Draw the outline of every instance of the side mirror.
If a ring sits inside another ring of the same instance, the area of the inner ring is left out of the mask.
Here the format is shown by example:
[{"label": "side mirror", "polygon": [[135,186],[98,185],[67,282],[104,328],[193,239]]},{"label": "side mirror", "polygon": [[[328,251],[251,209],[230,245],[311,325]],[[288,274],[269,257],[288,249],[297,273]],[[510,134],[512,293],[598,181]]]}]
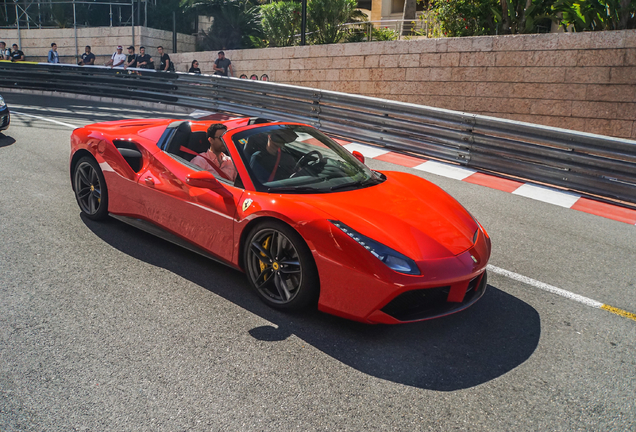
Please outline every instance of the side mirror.
[{"label": "side mirror", "polygon": [[210,190],[220,195],[225,197],[229,197],[233,196],[231,192],[226,189],[217,179],[214,175],[207,171],[199,171],[187,175],[185,181],[190,186],[201,188],[205,188]]},{"label": "side mirror", "polygon": [[358,151],[354,151],[353,150],[352,155],[362,163],[364,164],[365,162],[365,158],[363,154]]}]

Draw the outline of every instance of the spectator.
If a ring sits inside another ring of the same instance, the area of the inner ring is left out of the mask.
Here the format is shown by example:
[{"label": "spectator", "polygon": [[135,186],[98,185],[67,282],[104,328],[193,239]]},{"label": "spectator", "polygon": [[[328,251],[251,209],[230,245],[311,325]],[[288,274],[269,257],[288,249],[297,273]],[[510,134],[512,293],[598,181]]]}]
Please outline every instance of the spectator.
[{"label": "spectator", "polygon": [[190,68],[188,72],[190,73],[201,74],[201,70],[200,70],[198,61],[197,60],[193,60]]},{"label": "spectator", "polygon": [[11,58],[11,50],[7,48],[6,49],[6,44],[4,41],[0,41],[0,60],[10,60]]},{"label": "spectator", "polygon": [[[225,58],[225,53],[222,51],[218,52],[218,57],[215,61],[214,66],[215,75],[226,76],[232,76],[233,72],[230,59]],[[229,75],[228,73],[229,70]]]},{"label": "spectator", "polygon": [[111,68],[116,67],[123,67],[124,64],[126,60],[126,55],[122,53],[123,48],[122,46],[118,46],[116,52],[112,55],[110,60],[104,65],[109,66],[111,66]]},{"label": "spectator", "polygon": [[248,78],[246,74],[241,74],[239,78],[242,79],[246,79]]},{"label": "spectator", "polygon": [[25,60],[25,56],[23,52],[24,51],[19,50],[19,48],[17,44],[13,44],[12,46],[13,50],[10,55],[11,59],[11,61],[23,61]]},{"label": "spectator", "polygon": [[51,49],[48,53],[48,60],[47,58],[48,63],[56,64],[59,63],[59,55],[57,52],[57,47],[56,43],[51,43]]},{"label": "spectator", "polygon": [[145,53],[145,48],[146,47],[142,46],[140,48],[140,52],[137,58],[137,67],[144,69],[154,69],[154,64],[153,60],[151,56]]},{"label": "spectator", "polygon": [[133,68],[137,67],[137,61],[138,61],[134,46],[129,46],[128,49],[128,53],[125,65],[124,66],[125,70],[127,68]]},{"label": "spectator", "polygon": [[94,65],[95,60],[95,56],[91,51],[91,47],[86,45],[85,49],[85,53],[81,55],[81,61],[80,59],[79,65],[83,66],[88,65]]},{"label": "spectator", "polygon": [[157,49],[159,53],[160,57],[160,66],[159,70],[161,71],[168,72],[174,72],[175,70],[173,62],[170,59],[169,55],[166,52],[165,54],[162,46],[158,46]]}]

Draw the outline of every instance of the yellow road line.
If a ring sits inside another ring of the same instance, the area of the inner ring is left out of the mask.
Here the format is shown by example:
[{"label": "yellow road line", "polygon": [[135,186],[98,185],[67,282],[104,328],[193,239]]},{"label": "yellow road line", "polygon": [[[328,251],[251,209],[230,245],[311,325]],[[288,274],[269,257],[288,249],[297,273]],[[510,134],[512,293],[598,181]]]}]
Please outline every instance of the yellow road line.
[{"label": "yellow road line", "polygon": [[636,314],[617,308],[604,304],[600,307],[600,308],[620,316],[636,321]]}]

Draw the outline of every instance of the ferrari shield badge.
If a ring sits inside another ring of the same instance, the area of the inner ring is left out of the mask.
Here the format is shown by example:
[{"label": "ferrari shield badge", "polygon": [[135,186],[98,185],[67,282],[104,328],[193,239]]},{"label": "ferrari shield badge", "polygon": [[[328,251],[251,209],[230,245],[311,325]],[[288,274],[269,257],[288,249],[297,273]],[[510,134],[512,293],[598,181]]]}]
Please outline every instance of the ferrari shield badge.
[{"label": "ferrari shield badge", "polygon": [[245,212],[251,205],[253,201],[252,199],[248,198],[246,199],[245,199],[242,205],[242,211]]}]

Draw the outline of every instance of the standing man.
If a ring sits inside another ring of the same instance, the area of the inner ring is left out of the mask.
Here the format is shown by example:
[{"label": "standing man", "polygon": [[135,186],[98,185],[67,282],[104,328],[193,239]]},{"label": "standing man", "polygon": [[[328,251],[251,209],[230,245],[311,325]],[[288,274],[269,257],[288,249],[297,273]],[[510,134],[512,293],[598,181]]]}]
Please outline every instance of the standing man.
[{"label": "standing man", "polygon": [[174,72],[175,70],[173,62],[170,59],[169,55],[166,52],[165,54],[162,46],[158,46],[157,49],[159,53],[160,57],[160,66],[159,70],[161,71],[168,72]]},{"label": "standing man", "polygon": [[95,60],[95,56],[91,51],[91,47],[86,45],[85,49],[85,53],[81,55],[81,61],[80,59],[79,65],[83,66],[88,65],[94,65]]},{"label": "standing man", "polygon": [[56,43],[51,43],[51,49],[48,53],[48,60],[47,58],[48,63],[57,64],[59,63],[59,55],[57,52],[57,47]]},{"label": "standing man", "polygon": [[24,61],[25,57],[23,51],[19,50],[19,48],[17,44],[13,44],[12,46],[13,50],[10,55],[11,62],[12,61]]},{"label": "standing man", "polygon": [[4,41],[0,41],[0,60],[10,60],[11,58],[11,50],[7,48],[6,49],[6,44]]},{"label": "standing man", "polygon": [[137,65],[138,59],[136,53],[135,55],[135,50],[134,46],[129,46],[128,49],[128,54],[126,62],[124,66],[124,69],[137,67]]},{"label": "standing man", "polygon": [[[215,60],[213,68],[215,72],[214,75],[227,76],[233,76],[233,71],[230,59],[226,59],[224,51],[218,52],[218,56],[217,60]],[[228,73],[229,70],[229,75]]]},{"label": "standing man", "polygon": [[150,55],[145,53],[145,47],[141,45],[140,49],[140,53],[137,58],[137,67],[144,69],[154,69],[154,64],[153,60],[150,56]]},{"label": "standing man", "polygon": [[110,60],[104,65],[109,66],[112,68],[115,67],[123,67],[124,64],[126,60],[126,55],[122,53],[123,49],[122,45],[118,46],[116,52],[112,55]]}]

